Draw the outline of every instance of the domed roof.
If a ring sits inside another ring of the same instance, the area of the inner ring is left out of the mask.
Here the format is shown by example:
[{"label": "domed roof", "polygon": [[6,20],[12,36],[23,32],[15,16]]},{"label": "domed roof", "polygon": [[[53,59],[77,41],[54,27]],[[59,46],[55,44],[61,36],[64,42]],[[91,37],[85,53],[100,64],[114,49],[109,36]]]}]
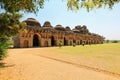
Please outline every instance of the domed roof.
[{"label": "domed roof", "polygon": [[46,21],[43,26],[44,27],[52,27],[50,22],[48,21]]},{"label": "domed roof", "polygon": [[56,27],[54,27],[54,29],[62,31],[66,31],[66,29],[61,25],[56,25]]},{"label": "domed roof", "polygon": [[77,29],[73,29],[72,31],[76,33],[80,33],[81,32]]},{"label": "domed roof", "polygon": [[87,29],[87,26],[85,25],[83,25],[82,28]]},{"label": "domed roof", "polygon": [[83,25],[80,30],[80,33],[87,34],[89,33],[89,30],[88,30],[86,25]]},{"label": "domed roof", "polygon": [[33,26],[40,26],[41,27],[40,23],[35,19],[33,18],[29,18],[26,20],[22,22],[26,22],[28,24],[26,25]]},{"label": "domed roof", "polygon": [[64,29],[66,29],[66,31],[71,31],[70,27],[68,26]]},{"label": "domed roof", "polygon": [[81,25],[77,25],[76,27],[75,25],[75,29],[80,30],[81,29]]}]

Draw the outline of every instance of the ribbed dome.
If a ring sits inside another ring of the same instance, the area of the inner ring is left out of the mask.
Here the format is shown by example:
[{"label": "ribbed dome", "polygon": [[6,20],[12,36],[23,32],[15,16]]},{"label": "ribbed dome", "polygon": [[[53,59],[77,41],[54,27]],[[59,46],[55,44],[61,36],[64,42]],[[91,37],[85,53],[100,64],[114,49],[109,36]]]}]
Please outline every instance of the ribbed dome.
[{"label": "ribbed dome", "polygon": [[83,25],[82,28],[87,29],[87,26],[85,25]]},{"label": "ribbed dome", "polygon": [[77,29],[73,29],[72,31],[76,33],[80,33],[81,32]]},{"label": "ribbed dome", "polygon": [[92,33],[93,36],[101,37],[100,36],[99,34]]},{"label": "ribbed dome", "polygon": [[89,33],[89,29],[88,31],[87,26],[83,25],[80,30],[80,33],[87,34]]},{"label": "ribbed dome", "polygon": [[56,27],[54,29],[62,31],[66,31],[64,27],[61,25],[56,25]]},{"label": "ribbed dome", "polygon": [[70,27],[68,26],[64,29],[66,29],[66,31],[71,31]]},{"label": "ribbed dome", "polygon": [[80,30],[81,29],[81,25],[77,25],[76,27],[75,25],[75,29]]},{"label": "ribbed dome", "polygon": [[50,22],[48,21],[46,21],[43,26],[44,27],[52,27]]},{"label": "ribbed dome", "polygon": [[26,20],[22,22],[26,22],[28,24],[26,25],[33,26],[37,26],[41,27],[40,23],[35,19],[33,18],[29,18]]}]

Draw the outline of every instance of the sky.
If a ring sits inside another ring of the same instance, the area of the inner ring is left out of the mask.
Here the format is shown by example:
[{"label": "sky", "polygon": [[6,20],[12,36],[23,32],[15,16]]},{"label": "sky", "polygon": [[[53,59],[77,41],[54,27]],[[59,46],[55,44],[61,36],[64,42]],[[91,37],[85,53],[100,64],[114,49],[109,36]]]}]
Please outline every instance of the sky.
[{"label": "sky", "polygon": [[22,19],[20,20],[22,21],[27,19],[28,18],[34,18],[38,21],[39,21],[41,25],[43,25],[45,21],[50,21],[52,26],[57,26],[55,25],[60,24],[65,27],[68,26],[72,29],[77,25],[86,25],[89,30],[91,33],[95,33],[99,34],[103,36],[107,39],[112,40],[120,40],[120,3],[115,5],[112,10],[107,8],[95,9],[89,12],[87,12],[85,8],[83,8],[77,11],[74,11],[68,10],[67,5],[67,0],[48,0],[50,1],[46,1],[44,5],[44,8],[39,10],[37,13],[37,15],[33,13],[24,13],[24,15]]}]

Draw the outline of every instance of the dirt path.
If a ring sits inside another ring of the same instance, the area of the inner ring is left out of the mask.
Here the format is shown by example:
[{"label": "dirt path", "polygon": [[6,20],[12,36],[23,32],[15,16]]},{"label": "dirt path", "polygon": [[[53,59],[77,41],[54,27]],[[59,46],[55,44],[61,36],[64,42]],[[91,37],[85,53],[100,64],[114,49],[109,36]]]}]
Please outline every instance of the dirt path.
[{"label": "dirt path", "polygon": [[[9,50],[9,57],[4,60],[3,62],[7,63],[4,65],[7,67],[0,69],[0,80],[120,80],[120,78],[115,77],[105,74],[98,72],[83,68],[75,66],[75,65],[70,64],[59,61],[50,58],[39,56],[42,55],[44,52],[44,54],[49,53],[51,53],[48,48],[43,49],[41,48],[34,49],[30,48],[31,49],[13,49]],[[57,56],[52,54],[51,56]],[[39,53],[40,55],[38,55]]]}]

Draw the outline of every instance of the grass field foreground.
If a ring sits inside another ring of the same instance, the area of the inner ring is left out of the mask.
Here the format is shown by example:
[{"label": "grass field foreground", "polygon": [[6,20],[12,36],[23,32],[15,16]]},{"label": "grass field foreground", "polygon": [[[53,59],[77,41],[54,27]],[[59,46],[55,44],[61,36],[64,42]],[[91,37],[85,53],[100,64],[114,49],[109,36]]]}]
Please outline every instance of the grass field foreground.
[{"label": "grass field foreground", "polygon": [[74,47],[70,46],[63,47],[59,49],[60,48],[55,48],[54,51],[51,52],[57,53],[56,56],[59,52],[59,54],[63,54],[72,55],[77,63],[79,64],[86,65],[92,67],[98,68],[104,70],[106,70],[112,72],[119,73],[120,75],[120,43],[112,43],[108,44],[102,44],[92,45],[78,46]]}]

